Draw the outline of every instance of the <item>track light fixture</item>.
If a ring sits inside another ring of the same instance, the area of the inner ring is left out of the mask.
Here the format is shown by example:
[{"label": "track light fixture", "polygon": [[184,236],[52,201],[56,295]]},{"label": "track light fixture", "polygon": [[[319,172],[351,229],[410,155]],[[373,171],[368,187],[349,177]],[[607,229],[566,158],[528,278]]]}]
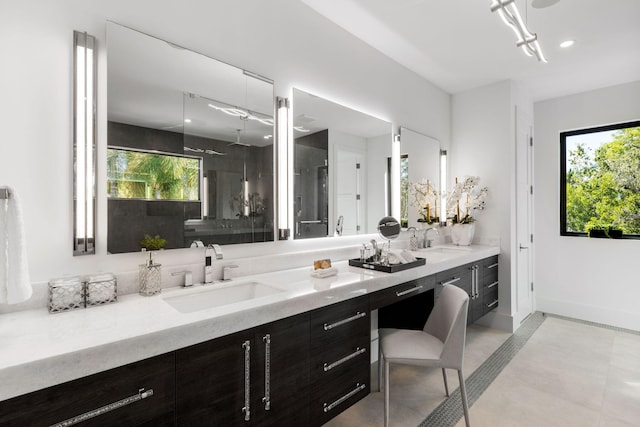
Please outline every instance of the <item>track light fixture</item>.
[{"label": "track light fixture", "polygon": [[526,27],[517,7],[514,0],[493,0],[490,8],[491,12],[497,11],[501,18],[508,26],[514,30],[518,39],[516,45],[522,48],[525,53],[529,56],[536,56],[540,62],[548,62],[543,55],[535,33],[531,33]]}]

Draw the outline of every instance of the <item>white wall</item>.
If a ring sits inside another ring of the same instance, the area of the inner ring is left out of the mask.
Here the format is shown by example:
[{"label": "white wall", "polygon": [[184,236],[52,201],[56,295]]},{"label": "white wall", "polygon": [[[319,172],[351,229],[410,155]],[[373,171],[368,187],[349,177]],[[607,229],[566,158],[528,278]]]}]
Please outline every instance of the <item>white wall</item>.
[{"label": "white wall", "polygon": [[560,154],[559,133],[562,131],[640,119],[640,81],[632,83],[583,93],[536,103],[534,107],[535,141],[534,145],[536,202],[535,213],[536,245],[535,253],[536,263],[535,273],[538,310],[632,329],[640,331],[640,312],[637,305],[640,300],[640,275],[638,271],[638,261],[640,254],[640,241],[599,239],[560,236],[559,193]]},{"label": "white wall", "polygon": [[475,241],[481,240],[488,241],[498,239],[501,250],[499,272],[500,279],[499,290],[499,306],[493,325],[510,330],[516,328],[513,317],[515,308],[513,287],[515,270],[511,265],[515,236],[515,149],[514,106],[521,104],[530,111],[525,91],[512,81],[504,81],[458,94],[452,96],[452,136],[451,147],[448,153],[450,166],[449,171],[448,187],[454,184],[456,177],[461,178],[468,175],[480,177],[480,185],[489,187],[485,210],[477,214]]},{"label": "white wall", "polygon": [[[99,197],[97,255],[73,258],[72,253],[72,155],[71,136],[72,30],[86,31],[98,38],[99,48],[99,194],[105,194],[106,122],[106,82],[105,21],[109,19],[274,79],[276,95],[291,97],[292,87],[296,86],[392,122],[396,128],[402,125],[433,136],[448,145],[450,138],[450,96],[347,33],[296,0],[184,0],[155,0],[127,1],[69,0],[47,1],[24,0],[3,3],[0,18],[0,54],[3,60],[0,78],[2,137],[0,141],[0,185],[12,185],[21,196],[24,210],[29,261],[32,281],[39,282],[58,276],[106,271],[133,271],[142,260],[140,254],[106,255],[106,197]],[[225,258],[304,250],[321,243],[309,242],[278,242],[265,245],[236,245],[225,247]],[[201,262],[202,254],[187,250],[172,250],[160,255],[160,261],[167,265]]]}]

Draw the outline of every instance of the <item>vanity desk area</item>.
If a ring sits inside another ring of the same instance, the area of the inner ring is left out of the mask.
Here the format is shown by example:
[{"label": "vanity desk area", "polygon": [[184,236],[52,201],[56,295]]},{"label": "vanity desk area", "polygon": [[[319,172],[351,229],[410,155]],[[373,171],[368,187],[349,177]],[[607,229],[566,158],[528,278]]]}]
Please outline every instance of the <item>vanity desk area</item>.
[{"label": "vanity desk area", "polygon": [[246,301],[191,311],[187,308],[179,311],[169,304],[170,299],[183,293],[201,294],[222,284],[215,284],[189,289],[166,289],[156,296],[123,295],[117,304],[49,316],[45,309],[5,314],[0,329],[4,349],[0,357],[0,425],[72,425],[80,422],[118,425],[321,425],[370,393],[371,311],[378,310],[386,326],[421,326],[429,308],[410,311],[418,317],[397,317],[397,304],[412,304],[413,297],[435,299],[444,283],[453,282],[471,294],[470,315],[472,321],[496,307],[498,247],[475,245],[465,248],[446,246],[433,248],[421,253],[427,260],[426,265],[394,273],[385,273],[349,266],[346,260],[335,263],[339,274],[323,279],[310,277],[308,267],[232,279],[234,284],[259,283],[280,290],[276,293]]}]

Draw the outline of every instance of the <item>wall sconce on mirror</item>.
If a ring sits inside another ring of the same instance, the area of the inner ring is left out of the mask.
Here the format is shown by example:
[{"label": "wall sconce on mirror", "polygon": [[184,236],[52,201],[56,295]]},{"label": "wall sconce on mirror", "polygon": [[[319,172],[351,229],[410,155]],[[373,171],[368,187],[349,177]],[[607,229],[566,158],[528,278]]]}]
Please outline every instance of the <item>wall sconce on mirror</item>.
[{"label": "wall sconce on mirror", "polygon": [[400,184],[400,172],[401,150],[401,142],[399,133],[393,136],[392,148],[391,167],[391,189],[390,193],[391,201],[391,216],[395,218],[401,218]]},{"label": "wall sconce on mirror", "polygon": [[95,254],[96,195],[95,190],[96,162],[96,99],[97,95],[96,38],[84,32],[73,31],[74,61],[73,116],[74,126],[73,133],[74,155],[74,175],[73,179],[74,215],[73,236],[74,255]]},{"label": "wall sconce on mirror", "polygon": [[277,175],[276,179],[277,197],[277,216],[278,240],[288,240],[290,236],[290,228],[289,223],[290,213],[289,208],[291,205],[289,202],[289,195],[293,194],[292,189],[292,161],[293,151],[289,143],[289,99],[276,96],[277,121],[276,132],[276,167]]},{"label": "wall sconce on mirror", "polygon": [[447,211],[446,209],[447,197],[446,193],[447,189],[447,150],[440,150],[440,195],[441,199],[440,206],[440,223],[445,226],[447,218],[446,219]]}]

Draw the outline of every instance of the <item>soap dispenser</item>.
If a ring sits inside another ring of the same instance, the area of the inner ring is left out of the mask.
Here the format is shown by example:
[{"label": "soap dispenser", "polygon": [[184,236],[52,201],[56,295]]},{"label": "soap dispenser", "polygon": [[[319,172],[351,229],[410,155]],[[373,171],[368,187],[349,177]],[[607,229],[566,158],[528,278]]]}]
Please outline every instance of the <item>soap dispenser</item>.
[{"label": "soap dispenser", "polygon": [[[149,257],[145,264],[139,264],[139,293],[144,296],[151,296],[161,292],[161,264],[155,263],[153,259],[153,252],[149,251]],[[143,252],[147,251],[143,247]]]}]

